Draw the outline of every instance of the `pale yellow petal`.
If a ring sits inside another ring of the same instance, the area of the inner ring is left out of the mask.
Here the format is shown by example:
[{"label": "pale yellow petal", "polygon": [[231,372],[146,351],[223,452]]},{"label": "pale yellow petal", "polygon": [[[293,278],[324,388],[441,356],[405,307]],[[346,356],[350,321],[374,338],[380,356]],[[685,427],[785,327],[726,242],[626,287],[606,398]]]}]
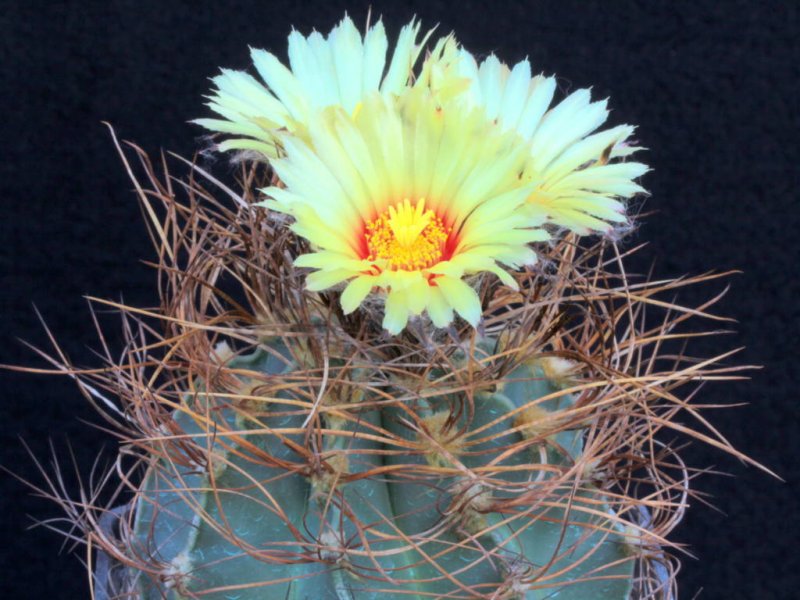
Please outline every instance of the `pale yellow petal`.
[{"label": "pale yellow petal", "polygon": [[354,275],[354,273],[348,269],[338,269],[334,270],[317,271],[309,274],[306,279],[306,287],[311,291],[322,291],[338,284]]},{"label": "pale yellow petal", "polygon": [[374,285],[374,276],[364,275],[356,278],[349,282],[342,294],[340,300],[344,314],[349,314],[356,310],[370,292]]},{"label": "pale yellow petal", "polygon": [[385,313],[383,323],[383,327],[391,334],[396,335],[400,333],[406,325],[409,317],[409,312],[407,295],[405,291],[390,291],[387,296],[385,304]]},{"label": "pale yellow petal", "polygon": [[476,291],[461,279],[450,277],[445,275],[436,279],[436,284],[441,292],[446,302],[466,321],[474,327],[479,321],[481,317],[481,305]]},{"label": "pale yellow petal", "polygon": [[452,321],[454,317],[453,308],[449,305],[441,291],[437,286],[432,286],[429,293],[429,299],[427,312],[434,326],[441,328],[448,326]]}]

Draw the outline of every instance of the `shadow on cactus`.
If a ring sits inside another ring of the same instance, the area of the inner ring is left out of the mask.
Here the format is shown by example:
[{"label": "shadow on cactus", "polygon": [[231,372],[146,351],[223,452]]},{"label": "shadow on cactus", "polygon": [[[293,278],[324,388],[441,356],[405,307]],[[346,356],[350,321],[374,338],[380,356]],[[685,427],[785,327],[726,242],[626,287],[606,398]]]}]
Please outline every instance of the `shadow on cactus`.
[{"label": "shadow on cactus", "polygon": [[[47,474],[39,492],[60,502],[87,547],[94,598],[249,600],[491,599],[496,600],[630,600],[674,598],[678,548],[668,538],[687,505],[693,471],[680,459],[679,447],[692,437],[742,458],[706,421],[693,401],[695,387],[708,380],[738,379],[743,368],[722,364],[729,354],[700,360],[683,353],[684,342],[703,334],[682,328],[687,318],[726,321],[710,312],[719,295],[697,308],[682,307],[671,300],[681,288],[717,279],[720,275],[657,281],[625,273],[625,256],[609,235],[588,244],[579,234],[607,232],[626,220],[622,200],[643,190],[633,182],[647,167],[624,159],[635,151],[627,124],[590,135],[607,117],[605,102],[590,103],[588,90],[578,90],[547,113],[556,80],[531,74],[526,60],[510,69],[491,56],[480,65],[448,35],[437,42],[416,74],[408,71],[420,53],[417,23],[404,28],[384,78],[383,25],[373,26],[363,40],[347,18],[328,37],[289,37],[293,74],[268,53],[253,51],[254,62],[268,89],[243,72],[223,71],[209,105],[225,119],[200,119],[202,126],[233,136],[217,148],[240,150],[239,185],[229,187],[190,161],[169,154],[154,165],[139,147],[115,143],[137,190],[157,253],[161,307],[150,311],[96,299],[92,302],[122,313],[128,338],[122,360],[104,345],[106,364],[101,369],[77,369],[58,351],[47,357],[59,372],[71,375],[120,438],[117,462],[102,481],[115,492],[111,504],[100,504],[95,489],[74,500],[60,493],[59,478]],[[365,61],[339,63],[337,98],[303,52],[313,46],[344,55],[358,47]]]}]

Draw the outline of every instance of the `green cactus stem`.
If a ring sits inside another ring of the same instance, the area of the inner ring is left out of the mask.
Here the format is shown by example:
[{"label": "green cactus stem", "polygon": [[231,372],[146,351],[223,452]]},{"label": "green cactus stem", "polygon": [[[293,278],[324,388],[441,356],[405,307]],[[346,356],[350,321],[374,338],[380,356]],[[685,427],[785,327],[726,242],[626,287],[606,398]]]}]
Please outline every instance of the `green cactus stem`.
[{"label": "green cactus stem", "polygon": [[[269,598],[296,600],[356,600],[450,598],[502,597],[529,600],[626,600],[630,593],[633,565],[621,528],[605,502],[603,492],[576,475],[573,492],[563,490],[563,470],[581,471],[583,430],[559,425],[575,401],[556,381],[548,380],[539,365],[526,363],[508,375],[493,393],[475,394],[471,410],[453,411],[457,396],[422,397],[380,408],[360,397],[321,412],[314,460],[304,455],[307,411],[293,394],[282,390],[255,408],[235,402],[212,403],[202,388],[172,415],[171,455],[152,460],[136,501],[133,550],[154,568],[134,574],[142,600],[205,598],[212,600],[251,600]],[[297,368],[282,341],[232,361],[226,366],[237,373],[251,373],[273,381],[290,375]]]}]

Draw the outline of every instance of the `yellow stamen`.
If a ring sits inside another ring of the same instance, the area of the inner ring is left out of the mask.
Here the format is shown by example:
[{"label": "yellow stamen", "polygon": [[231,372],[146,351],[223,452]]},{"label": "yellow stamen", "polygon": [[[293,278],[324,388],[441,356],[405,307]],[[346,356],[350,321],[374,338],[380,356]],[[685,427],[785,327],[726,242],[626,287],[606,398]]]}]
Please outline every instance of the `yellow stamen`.
[{"label": "yellow stamen", "polygon": [[441,260],[444,245],[450,230],[445,227],[441,219],[430,209],[425,210],[425,198],[418,201],[414,207],[408,198],[394,206],[366,225],[366,239],[369,252],[368,260],[386,259],[394,270],[417,270],[429,267]]}]

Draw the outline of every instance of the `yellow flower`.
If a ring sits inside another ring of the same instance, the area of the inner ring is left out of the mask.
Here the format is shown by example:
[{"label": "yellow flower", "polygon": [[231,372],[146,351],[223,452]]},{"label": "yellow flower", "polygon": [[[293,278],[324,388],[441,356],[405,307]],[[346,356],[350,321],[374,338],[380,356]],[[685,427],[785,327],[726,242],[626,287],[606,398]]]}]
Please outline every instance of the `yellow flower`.
[{"label": "yellow flower", "polygon": [[[530,156],[525,169],[525,178],[536,185],[527,202],[532,220],[542,223],[551,222],[582,234],[594,231],[609,231],[611,223],[626,222],[625,206],[620,200],[645,191],[635,180],[649,170],[643,163],[618,161],[640,149],[630,144],[629,140],[635,129],[632,125],[622,125],[596,132],[608,118],[607,101],[591,102],[589,89],[579,89],[551,108],[556,89],[556,77],[532,76],[530,63],[525,59],[511,68],[492,55],[479,64],[470,52],[459,47],[452,37],[440,41],[423,65],[421,71],[429,86],[444,101],[460,102],[483,109],[486,118],[497,123],[498,128],[515,131],[528,145]],[[466,90],[454,95],[452,89]]]},{"label": "yellow flower", "polygon": [[394,334],[402,330],[411,316],[426,313],[437,327],[450,323],[456,312],[474,326],[482,313],[477,294],[463,278],[483,272],[493,273],[510,287],[516,283],[507,270],[536,261],[530,242],[548,239],[543,225],[557,225],[582,234],[608,230],[626,220],[624,200],[644,190],[634,181],[648,170],[645,164],[623,160],[639,149],[629,142],[635,128],[626,124],[598,132],[608,116],[607,101],[592,102],[589,90],[579,89],[554,106],[555,77],[532,76],[528,60],[509,67],[492,55],[480,63],[450,35],[438,40],[416,74],[413,67],[431,31],[417,44],[420,25],[414,20],[403,28],[387,66],[388,41],[380,21],[362,36],[347,16],[325,37],[315,32],[306,38],[295,31],[289,36],[289,69],[268,51],[252,50],[253,64],[266,85],[242,71],[225,71],[214,79],[216,87],[208,105],[223,119],[200,119],[196,123],[231,136],[219,148],[257,151],[269,159],[282,184],[267,190],[270,208],[294,216],[293,230],[310,241],[314,252],[297,258],[296,265],[313,269],[306,282],[310,290],[322,290],[342,285],[341,303],[346,314],[358,308],[372,293],[385,301],[384,327]]},{"label": "yellow flower", "polygon": [[410,316],[426,312],[436,327],[447,326],[456,312],[474,326],[482,316],[478,294],[463,277],[490,271],[511,287],[516,281],[498,262],[512,269],[536,261],[529,243],[548,238],[545,231],[531,227],[524,205],[532,186],[521,183],[520,174],[528,157],[527,148],[516,134],[500,132],[481,112],[456,103],[443,108],[423,86],[391,99],[376,93],[366,97],[356,115],[340,108],[329,108],[308,124],[308,141],[288,134],[280,139],[287,156],[271,162],[284,187],[269,187],[267,206],[294,216],[293,230],[310,241],[315,252],[298,257],[295,265],[315,269],[306,279],[309,290],[322,290],[347,282],[340,299],[345,314],[356,310],[373,290],[385,301],[384,327],[393,334],[401,332]]},{"label": "yellow flower", "polygon": [[254,150],[271,159],[278,154],[276,133],[281,130],[305,136],[308,122],[316,112],[330,106],[340,106],[352,114],[366,95],[376,91],[386,94],[399,94],[405,87],[421,49],[430,32],[417,44],[420,24],[413,20],[402,28],[387,68],[387,37],[381,21],[368,28],[363,38],[350,18],[346,16],[325,38],[317,31],[306,37],[293,30],[288,40],[289,70],[275,55],[263,50],[251,49],[252,62],[266,86],[247,72],[223,69],[222,74],[212,79],[216,87],[209,99],[208,106],[222,118],[204,118],[193,121],[208,129],[234,136],[218,145],[220,150]]}]

